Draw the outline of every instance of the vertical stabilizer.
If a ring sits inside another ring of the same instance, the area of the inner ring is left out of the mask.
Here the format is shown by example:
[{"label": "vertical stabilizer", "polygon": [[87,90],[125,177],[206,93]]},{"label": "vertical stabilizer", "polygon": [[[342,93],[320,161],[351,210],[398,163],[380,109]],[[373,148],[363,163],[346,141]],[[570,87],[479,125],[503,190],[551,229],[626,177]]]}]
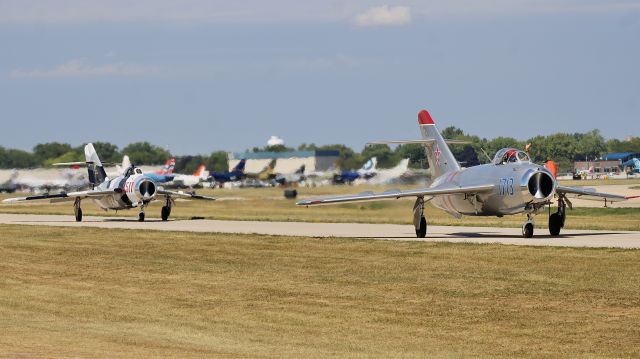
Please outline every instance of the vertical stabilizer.
[{"label": "vertical stabilizer", "polygon": [[206,179],[208,176],[208,172],[206,169],[206,168],[205,164],[201,164],[198,168],[194,174],[194,176],[198,177],[201,179]]},{"label": "vertical stabilizer", "polygon": [[87,167],[88,169],[88,175],[89,183],[93,186],[99,185],[104,182],[107,176],[103,166],[92,144],[93,143],[88,143],[84,148]]},{"label": "vertical stabilizer", "polygon": [[424,145],[427,158],[434,179],[448,172],[453,171],[460,170],[460,166],[447,145],[427,110],[421,110],[418,115],[418,121],[423,140],[432,140],[434,141]]},{"label": "vertical stabilizer", "polygon": [[362,173],[368,173],[372,172],[376,170],[377,162],[377,157],[371,157],[362,167],[360,170]]},{"label": "vertical stabilizer", "polygon": [[237,173],[244,173],[246,163],[246,159],[241,159],[239,163],[233,168],[232,172]]}]

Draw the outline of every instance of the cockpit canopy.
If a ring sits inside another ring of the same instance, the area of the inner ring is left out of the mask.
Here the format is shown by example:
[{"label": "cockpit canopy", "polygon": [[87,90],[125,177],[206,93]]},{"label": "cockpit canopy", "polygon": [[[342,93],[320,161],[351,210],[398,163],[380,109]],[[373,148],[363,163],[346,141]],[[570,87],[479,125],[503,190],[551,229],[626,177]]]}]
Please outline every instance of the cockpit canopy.
[{"label": "cockpit canopy", "polygon": [[134,175],[134,174],[139,175],[143,174],[142,170],[139,168],[132,165],[126,170],[125,177],[128,177]]},{"label": "cockpit canopy", "polygon": [[497,152],[492,162],[495,165],[510,163],[516,163],[529,162],[531,161],[529,155],[524,151],[513,148],[503,148]]}]

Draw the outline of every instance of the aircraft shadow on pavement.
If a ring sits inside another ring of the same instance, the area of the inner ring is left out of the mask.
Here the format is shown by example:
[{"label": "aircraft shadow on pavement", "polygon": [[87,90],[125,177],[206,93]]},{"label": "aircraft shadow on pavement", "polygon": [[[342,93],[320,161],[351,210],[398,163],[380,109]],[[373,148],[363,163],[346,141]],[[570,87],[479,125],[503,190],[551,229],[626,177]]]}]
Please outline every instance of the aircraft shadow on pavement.
[{"label": "aircraft shadow on pavement", "polygon": [[[528,240],[520,235],[506,234],[498,232],[455,232],[455,233],[431,235],[427,234],[426,238],[418,238],[414,235],[398,236],[359,236],[354,238],[367,239],[400,239],[423,240],[427,241],[432,240],[442,239],[446,240],[458,238],[490,238],[513,239],[519,239]],[[548,234],[542,235],[535,235],[531,240],[540,239],[558,239],[593,236],[613,235],[624,234],[620,232],[598,232],[590,233],[577,233],[561,234],[558,236],[552,236]]]}]

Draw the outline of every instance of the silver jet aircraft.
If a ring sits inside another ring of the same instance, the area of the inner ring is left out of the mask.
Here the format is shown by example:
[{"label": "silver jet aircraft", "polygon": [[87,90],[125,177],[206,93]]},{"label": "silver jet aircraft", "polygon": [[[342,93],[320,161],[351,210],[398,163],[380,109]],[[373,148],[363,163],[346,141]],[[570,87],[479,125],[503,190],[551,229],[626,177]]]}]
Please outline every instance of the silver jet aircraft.
[{"label": "silver jet aircraft", "polygon": [[[518,149],[506,148],[497,152],[492,162],[488,164],[462,169],[446,144],[457,142],[443,139],[430,115],[425,109],[418,114],[418,121],[423,140],[373,142],[377,144],[422,144],[425,148],[428,161],[434,180],[430,187],[410,190],[392,190],[380,193],[369,192],[353,195],[317,198],[299,201],[298,205],[306,206],[372,200],[395,199],[406,197],[417,197],[413,209],[413,221],[417,237],[422,238],[426,236],[427,222],[424,216],[424,203],[429,200],[436,207],[460,219],[463,215],[474,216],[501,216],[524,213],[528,216],[522,227],[523,237],[530,238],[534,234],[534,216],[542,211],[545,206],[549,206],[549,231],[552,236],[558,236],[565,223],[567,205],[571,207],[570,197],[602,200],[606,203],[626,200],[632,197],[601,193],[588,189],[560,186],[551,172],[543,166],[533,163],[527,153]],[[550,206],[556,199],[559,207],[555,213],[551,213]]]},{"label": "silver jet aircraft", "polygon": [[82,214],[81,203],[83,199],[91,199],[100,207],[105,210],[118,210],[140,208],[139,221],[144,221],[145,217],[144,209],[151,201],[158,200],[166,201],[161,210],[161,217],[163,221],[168,220],[176,197],[195,199],[215,200],[215,198],[197,195],[190,193],[167,191],[157,185],[151,178],[144,175],[141,169],[131,165],[124,173],[113,178],[107,177],[105,170],[91,142],[84,147],[89,180],[92,189],[84,191],[14,198],[4,200],[5,203],[40,200],[47,200],[52,203],[73,201],[76,221],[82,221]]}]

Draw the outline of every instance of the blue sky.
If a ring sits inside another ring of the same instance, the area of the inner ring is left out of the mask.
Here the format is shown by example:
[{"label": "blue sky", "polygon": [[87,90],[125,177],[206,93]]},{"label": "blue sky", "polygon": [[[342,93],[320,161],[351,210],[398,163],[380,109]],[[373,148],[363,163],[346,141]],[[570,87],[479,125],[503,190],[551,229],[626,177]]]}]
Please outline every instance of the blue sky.
[{"label": "blue sky", "polygon": [[417,111],[427,107],[440,127],[453,125],[483,137],[512,136],[520,139],[557,132],[583,132],[598,127],[608,139],[640,134],[640,1],[569,1],[473,0],[388,2],[352,1],[150,1],[0,1],[0,117],[2,146],[29,149],[39,142],[62,141],[76,145],[88,141],[109,141],[122,146],[141,139],[169,148],[174,154],[207,153],[216,150],[239,151],[264,144],[271,134],[283,137],[287,145],[343,143],[360,150],[368,140],[418,138]]}]

